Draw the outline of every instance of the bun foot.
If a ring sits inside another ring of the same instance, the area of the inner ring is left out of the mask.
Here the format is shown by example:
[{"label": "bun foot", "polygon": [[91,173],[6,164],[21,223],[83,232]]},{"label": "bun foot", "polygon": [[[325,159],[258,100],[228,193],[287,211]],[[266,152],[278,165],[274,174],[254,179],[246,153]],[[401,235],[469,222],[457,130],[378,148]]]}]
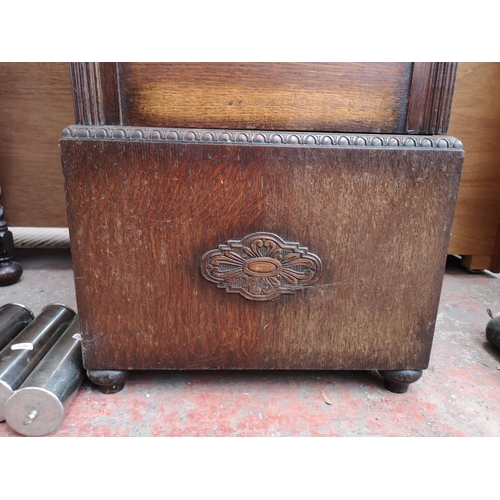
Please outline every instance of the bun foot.
[{"label": "bun foot", "polygon": [[420,379],[422,375],[422,370],[379,370],[379,373],[384,377],[385,381],[385,388],[390,391],[395,393],[402,394],[407,392],[409,384],[410,384]]},{"label": "bun foot", "polygon": [[23,273],[23,269],[21,265],[17,262],[13,261],[8,257],[8,264],[0,264],[0,286],[4,286],[13,284],[17,282],[20,278]]},{"label": "bun foot", "polygon": [[[10,285],[16,283],[20,278],[23,273],[23,269],[20,264],[12,260],[12,253],[14,249],[14,244],[12,232],[8,230],[8,226],[4,219],[4,208],[0,204],[0,286]],[[2,189],[0,186],[0,199],[2,196]]]},{"label": "bun foot", "polygon": [[111,394],[119,392],[124,388],[125,382],[128,376],[128,372],[119,370],[87,370],[87,375],[90,381],[99,386],[100,391],[105,394]]}]

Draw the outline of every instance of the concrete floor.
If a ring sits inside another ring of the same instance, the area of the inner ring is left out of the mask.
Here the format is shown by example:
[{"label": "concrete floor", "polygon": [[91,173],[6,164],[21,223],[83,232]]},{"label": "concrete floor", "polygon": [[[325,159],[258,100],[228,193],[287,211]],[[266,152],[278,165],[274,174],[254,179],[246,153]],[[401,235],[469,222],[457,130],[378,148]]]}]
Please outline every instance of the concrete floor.
[{"label": "concrete floor", "polygon": [[[449,257],[443,287],[430,365],[420,380],[410,386],[406,395],[393,394],[384,389],[382,378],[375,372],[296,372],[134,372],[122,392],[106,396],[86,380],[67,409],[64,424],[51,436],[409,436],[500,436],[500,354],[486,342],[484,331],[488,319],[486,308],[500,314],[500,276],[489,273],[470,273],[461,268],[457,258]],[[15,256],[25,270],[20,283],[0,289],[0,304],[15,302],[26,304],[36,315],[50,302],[64,303],[76,309],[70,251],[60,250],[17,250]],[[0,437],[19,436],[5,423],[0,423]]]}]

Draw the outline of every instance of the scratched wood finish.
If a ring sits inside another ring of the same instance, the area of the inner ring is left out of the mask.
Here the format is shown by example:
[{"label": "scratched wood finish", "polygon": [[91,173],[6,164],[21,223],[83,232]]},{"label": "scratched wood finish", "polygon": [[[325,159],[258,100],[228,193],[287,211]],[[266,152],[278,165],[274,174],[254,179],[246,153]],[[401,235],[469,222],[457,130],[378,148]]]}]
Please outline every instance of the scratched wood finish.
[{"label": "scratched wood finish", "polygon": [[[381,148],[238,145],[68,139],[61,141],[77,294],[86,368],[100,369],[424,369],[428,365],[463,151]],[[202,276],[199,264],[204,253],[227,241],[260,231],[275,233],[287,241],[299,242],[321,258],[324,267],[319,281],[306,289],[265,302],[256,302],[218,288]]]},{"label": "scratched wood finish", "polygon": [[274,130],[299,130],[404,133],[412,67],[412,63],[119,63],[119,79],[123,125],[146,126],[232,128]]}]

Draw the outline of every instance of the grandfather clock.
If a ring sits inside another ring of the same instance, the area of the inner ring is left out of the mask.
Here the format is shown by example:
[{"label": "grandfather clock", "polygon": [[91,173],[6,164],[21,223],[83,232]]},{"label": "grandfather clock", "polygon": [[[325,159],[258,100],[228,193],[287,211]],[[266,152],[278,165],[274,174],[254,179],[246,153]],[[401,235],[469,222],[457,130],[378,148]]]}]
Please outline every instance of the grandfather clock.
[{"label": "grandfather clock", "polygon": [[78,307],[83,339],[84,363],[90,378],[105,392],[118,392],[131,370],[229,369],[380,370],[388,390],[403,393],[428,366],[463,156],[461,141],[446,135],[456,70],[453,63],[72,63],[76,123],[64,129],[61,144]]}]

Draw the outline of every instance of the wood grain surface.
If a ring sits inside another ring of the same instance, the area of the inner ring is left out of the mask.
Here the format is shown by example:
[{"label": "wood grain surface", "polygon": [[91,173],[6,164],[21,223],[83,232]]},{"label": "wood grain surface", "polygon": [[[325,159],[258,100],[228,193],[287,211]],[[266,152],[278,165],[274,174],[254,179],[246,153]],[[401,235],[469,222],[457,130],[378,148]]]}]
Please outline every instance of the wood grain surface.
[{"label": "wood grain surface", "polygon": [[274,130],[299,130],[404,133],[412,67],[412,63],[119,63],[119,80],[123,121],[123,125],[146,126],[232,128]]},{"label": "wood grain surface", "polygon": [[449,254],[488,256],[492,256],[498,232],[500,213],[500,154],[498,148],[500,129],[500,102],[498,98],[500,87],[500,63],[459,63],[449,131],[453,135],[460,138],[464,145],[465,158],[449,250]]},{"label": "wood grain surface", "polygon": [[58,144],[64,127],[74,122],[74,117],[69,63],[0,63],[0,184],[3,188],[3,196],[2,203],[6,209],[5,218],[10,226],[37,227],[67,227],[66,211],[62,171]]},{"label": "wood grain surface", "polygon": [[119,89],[117,77],[117,63],[103,62],[73,62],[71,65],[71,72],[73,88],[73,96],[75,112],[75,119],[77,124],[92,124],[99,125],[106,124],[111,125],[120,123]]},{"label": "wood grain surface", "polygon": [[[456,150],[402,148],[277,146],[161,143],[138,141],[65,139],[61,143],[66,184],[78,306],[81,321],[86,368],[98,369],[425,369],[428,363],[463,152]],[[227,293],[203,277],[199,268],[203,254],[221,244],[260,231],[275,233],[287,241],[298,241],[321,259],[324,268],[318,282],[292,295],[285,294],[266,302],[251,301],[240,295]]]},{"label": "wood grain surface", "polygon": [[457,62],[415,62],[413,66],[412,78],[408,108],[406,132],[412,134],[446,134],[448,129],[457,68]]}]

